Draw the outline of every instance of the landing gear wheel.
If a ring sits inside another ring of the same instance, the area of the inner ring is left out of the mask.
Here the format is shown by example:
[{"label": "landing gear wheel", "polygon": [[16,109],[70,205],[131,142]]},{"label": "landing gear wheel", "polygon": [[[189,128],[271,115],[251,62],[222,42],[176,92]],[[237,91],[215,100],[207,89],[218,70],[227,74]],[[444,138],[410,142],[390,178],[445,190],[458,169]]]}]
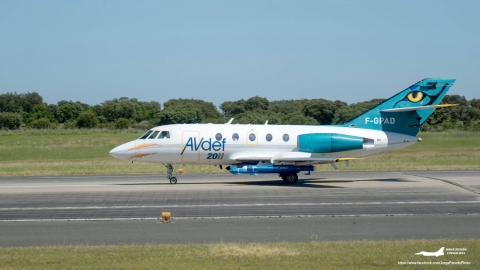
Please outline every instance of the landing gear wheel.
[{"label": "landing gear wheel", "polygon": [[169,179],[171,184],[176,184],[177,182],[177,178],[172,176],[173,174],[173,166],[172,164],[168,164],[166,165],[165,165],[167,169],[167,179]]},{"label": "landing gear wheel", "polygon": [[298,176],[295,172],[294,174],[288,174],[283,176],[282,179],[288,184],[296,184],[298,180]]}]

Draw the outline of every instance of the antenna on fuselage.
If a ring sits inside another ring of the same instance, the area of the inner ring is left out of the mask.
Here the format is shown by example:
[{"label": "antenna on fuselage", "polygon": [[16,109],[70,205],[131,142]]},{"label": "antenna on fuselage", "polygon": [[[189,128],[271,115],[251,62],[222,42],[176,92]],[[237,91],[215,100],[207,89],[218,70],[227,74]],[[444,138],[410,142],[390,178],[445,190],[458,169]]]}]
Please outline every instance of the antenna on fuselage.
[{"label": "antenna on fuselage", "polygon": [[268,120],[266,120],[265,125],[268,125]]},{"label": "antenna on fuselage", "polygon": [[227,123],[224,124],[231,124],[234,119],[235,118],[231,118]]}]

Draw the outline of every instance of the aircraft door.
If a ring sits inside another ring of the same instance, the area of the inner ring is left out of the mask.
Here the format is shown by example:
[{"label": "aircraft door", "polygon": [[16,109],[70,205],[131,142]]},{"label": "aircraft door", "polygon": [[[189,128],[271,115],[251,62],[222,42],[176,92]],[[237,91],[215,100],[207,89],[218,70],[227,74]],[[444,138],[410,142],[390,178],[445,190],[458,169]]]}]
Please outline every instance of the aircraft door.
[{"label": "aircraft door", "polygon": [[192,130],[182,131],[181,152],[181,158],[182,162],[187,163],[196,163],[200,161],[200,148],[196,146],[198,145],[201,139],[200,132],[198,131]]}]

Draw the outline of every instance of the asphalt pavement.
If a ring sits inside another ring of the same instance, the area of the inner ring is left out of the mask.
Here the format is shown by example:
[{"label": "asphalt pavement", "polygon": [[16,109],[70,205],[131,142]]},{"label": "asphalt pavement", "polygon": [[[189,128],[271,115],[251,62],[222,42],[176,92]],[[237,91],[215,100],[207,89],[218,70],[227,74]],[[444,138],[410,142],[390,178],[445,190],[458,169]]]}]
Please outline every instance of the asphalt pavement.
[{"label": "asphalt pavement", "polygon": [[[217,175],[180,175],[178,184],[172,186],[163,175],[24,177],[0,178],[0,246],[57,245],[86,244],[196,243],[225,242],[339,240],[445,238],[480,238],[480,171],[413,171],[409,172],[332,172],[301,176],[297,185],[288,185],[274,175],[249,176]],[[161,212],[172,212],[172,223],[167,224],[160,222]]]}]

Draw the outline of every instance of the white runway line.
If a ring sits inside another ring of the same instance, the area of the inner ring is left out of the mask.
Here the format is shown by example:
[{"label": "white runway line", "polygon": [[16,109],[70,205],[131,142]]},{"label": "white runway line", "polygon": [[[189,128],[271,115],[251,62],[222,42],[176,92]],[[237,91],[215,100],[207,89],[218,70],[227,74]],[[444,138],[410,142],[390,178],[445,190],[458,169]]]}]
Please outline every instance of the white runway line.
[{"label": "white runway line", "polygon": [[113,186],[110,184],[47,184],[43,185],[35,185],[37,186],[28,185],[8,186],[6,186],[0,185],[1,188],[37,188],[56,187],[96,187],[105,186],[103,187],[109,186]]},{"label": "white runway line", "polygon": [[480,201],[402,201],[398,202],[356,202],[334,203],[269,203],[247,204],[212,204],[190,205],[152,205],[148,206],[144,205],[132,206],[96,206],[74,207],[24,207],[0,208],[0,211],[9,211],[54,210],[84,210],[107,209],[134,209],[143,208],[141,209],[150,208],[174,208],[197,207],[250,207],[281,206],[329,206],[334,205],[338,206],[345,205],[392,205],[425,204],[480,204]]},{"label": "white runway line", "polygon": [[[209,220],[232,219],[251,219],[294,218],[337,217],[383,217],[387,216],[391,217],[396,216],[439,216],[450,215],[473,216],[480,216],[480,213],[459,214],[443,213],[438,213],[434,214],[329,214],[307,215],[278,215],[256,216],[203,216],[195,217],[197,216],[187,217],[175,217],[171,220]],[[162,220],[162,217],[126,217],[124,218],[70,218],[48,219],[22,219],[4,220],[0,220],[0,222],[37,222],[80,221],[131,221],[154,220]]]}]

